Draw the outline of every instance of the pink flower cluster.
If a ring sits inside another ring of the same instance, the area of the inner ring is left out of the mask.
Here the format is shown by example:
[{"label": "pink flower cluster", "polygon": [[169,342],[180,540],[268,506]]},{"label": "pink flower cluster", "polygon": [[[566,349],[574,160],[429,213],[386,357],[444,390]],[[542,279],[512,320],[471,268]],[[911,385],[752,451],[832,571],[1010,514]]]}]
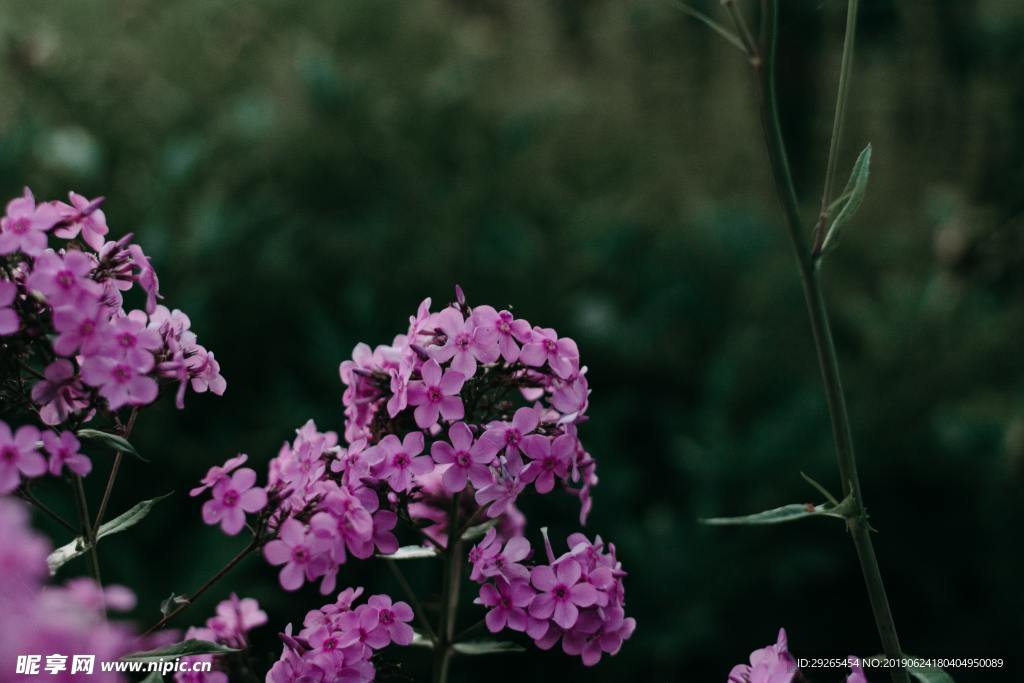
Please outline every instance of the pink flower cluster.
[{"label": "pink flower cluster", "polygon": [[347,683],[366,683],[374,680],[376,672],[371,659],[374,652],[390,645],[409,645],[413,639],[413,630],[409,623],[413,618],[413,611],[406,602],[394,602],[386,595],[373,595],[360,605],[353,605],[363,592],[363,588],[348,588],[338,593],[336,601],[306,614],[302,630],[293,635],[290,624],[280,636],[285,644],[280,658],[267,674],[267,683],[331,683],[337,681]]},{"label": "pink flower cluster", "polygon": [[[785,628],[780,628],[776,643],[763,647],[751,653],[748,664],[738,664],[732,668],[726,683],[793,683],[799,672],[796,661],[789,651]],[[849,661],[851,672],[847,679],[847,683],[868,683],[866,676],[854,657],[850,657]]]},{"label": "pink flower cluster", "polygon": [[[92,464],[88,457],[80,453],[81,444],[72,432],[44,431],[41,435],[38,429],[30,425],[23,425],[13,432],[7,423],[0,419],[0,494],[9,493],[18,487],[23,478],[34,478],[48,473],[57,476],[65,469],[80,476],[86,476],[91,470]],[[48,458],[39,453],[40,442],[47,454]]]},{"label": "pink flower cluster", "polygon": [[[248,631],[267,623],[267,616],[254,598],[240,598],[233,592],[229,599],[218,603],[215,616],[208,619],[204,627],[190,627],[185,635],[185,639],[196,639],[219,644],[242,650],[248,646]],[[227,672],[217,669],[206,672],[191,671],[175,673],[175,683],[228,683],[229,679]],[[224,667],[224,658],[216,658],[211,654],[185,657],[183,661],[193,664],[199,662],[210,662],[217,666]]]},{"label": "pink flower cluster", "polygon": [[448,493],[460,492],[471,484],[478,504],[487,505],[487,515],[495,518],[510,510],[519,495],[532,486],[537,493],[549,493],[558,483],[581,499],[581,524],[590,510],[590,488],[597,483],[594,461],[576,436],[576,425],[585,420],[589,388],[576,343],[551,329],[532,326],[525,320],[486,305],[469,307],[459,288],[456,303],[432,313],[430,299],[423,300],[405,333],[395,337],[389,346],[356,345],[352,359],[340,365],[346,421],[345,436],[350,443],[372,443],[365,456],[375,477],[386,479],[395,492],[411,491],[421,477],[439,469]]},{"label": "pink flower cluster", "polygon": [[581,532],[570,535],[567,540],[569,551],[556,558],[543,528],[548,563],[528,566],[522,562],[531,556],[530,543],[520,535],[503,541],[493,528],[468,553],[472,569],[471,578],[482,584],[476,603],[489,609],[484,619],[488,630],[495,634],[505,628],[526,633],[541,649],[550,649],[561,639],[563,652],[581,658],[585,666],[595,665],[604,654],[615,655],[636,628],[635,619],[625,616],[623,578],[626,574],[616,558],[614,544],[605,545],[598,536],[592,543]]},{"label": "pink flower cluster", "polygon": [[[103,610],[125,611],[134,608],[136,597],[127,589],[116,585],[101,589],[89,578],[72,579],[62,586],[45,586],[48,575],[46,559],[51,549],[49,542],[29,527],[27,511],[22,504],[8,497],[0,497],[0,600],[4,615],[0,622],[0,662],[10,667],[4,675],[12,675],[17,655],[61,653],[69,656],[67,669],[56,674],[41,672],[47,680],[62,681],[80,680],[81,674],[70,675],[70,654],[94,654],[97,661],[112,660],[138,648],[137,636],[127,624],[107,619]],[[91,679],[101,683],[124,682],[124,677],[116,673],[100,672],[98,664]]]},{"label": "pink flower cluster", "polygon": [[[575,533],[569,537],[570,552],[556,559],[548,546],[549,563],[529,570],[520,564],[531,548],[521,535],[527,523],[516,504],[527,489],[543,495],[559,487],[581,499],[581,524],[590,510],[590,490],[597,482],[594,460],[580,443],[577,428],[585,419],[589,390],[575,342],[489,306],[468,307],[459,288],[456,303],[432,314],[429,299],[421,304],[408,329],[388,346],[357,345],[352,359],[341,363],[346,442],[308,421],[269,463],[266,485],[259,487],[243,453],[210,470],[191,495],[211,494],[203,506],[203,520],[233,535],[249,523],[267,562],[278,568],[279,585],[290,591],[317,580],[324,595],[335,591],[339,569],[351,557],[362,559],[399,550],[394,528],[400,520],[439,549],[448,549],[453,533],[465,534],[477,519],[493,526],[483,542],[474,549],[474,579],[487,583],[481,593],[493,631],[505,626],[528,633],[543,648],[561,641],[564,650],[594,665],[604,653],[615,654],[635,628],[635,620],[625,617],[621,570],[613,547]],[[311,666],[340,676],[341,666],[353,680],[363,680],[363,659],[347,655],[325,667],[319,642],[328,636],[322,631],[305,642],[291,637],[273,680],[293,680]],[[384,607],[373,597],[363,613]],[[507,599],[514,608],[494,611]],[[401,644],[405,637],[392,634],[390,640]],[[365,643],[376,648],[369,629]],[[497,537],[512,539],[502,547]]]},{"label": "pink flower cluster", "polygon": [[[31,399],[44,423],[55,426],[77,416],[79,422],[90,420],[97,410],[146,405],[156,400],[161,384],[177,384],[176,403],[181,409],[187,385],[194,391],[222,394],[226,385],[213,354],[198,343],[185,313],[159,305],[158,278],[149,260],[129,234],[117,241],[104,241],[109,230],[100,207],[103,198],[90,200],[71,192],[69,204],[57,201],[37,203],[27,187],[23,196],[8,203],[0,227],[0,345],[28,366],[39,364],[43,377],[31,388]],[[144,298],[144,308],[126,310],[124,298],[137,284]],[[50,247],[50,236],[60,239]]]}]

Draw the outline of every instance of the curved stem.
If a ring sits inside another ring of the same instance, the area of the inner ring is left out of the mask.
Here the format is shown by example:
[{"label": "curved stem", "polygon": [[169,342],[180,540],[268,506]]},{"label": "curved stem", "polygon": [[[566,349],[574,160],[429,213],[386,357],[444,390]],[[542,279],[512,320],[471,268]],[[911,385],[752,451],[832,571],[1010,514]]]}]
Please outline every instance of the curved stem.
[{"label": "curved stem", "polygon": [[[848,518],[847,524],[856,549],[872,610],[885,654],[891,658],[902,658],[902,652],[866,519],[851,432],[837,358],[826,307],[812,256],[803,236],[798,202],[780,125],[774,79],[774,67],[778,21],[778,0],[771,0],[768,4],[768,39],[763,72],[757,72],[763,126],[773,177],[786,219],[786,225],[797,260],[834,437],[838,467],[844,492],[853,498],[856,514]],[[890,672],[895,683],[909,683],[906,669],[896,668]]]},{"label": "curved stem", "polygon": [[221,579],[250,553],[259,546],[260,540],[258,536],[254,536],[250,543],[245,547],[217,572],[205,582],[177,608],[170,612],[146,630],[142,635],[148,635],[162,627],[194,603],[204,593]]}]

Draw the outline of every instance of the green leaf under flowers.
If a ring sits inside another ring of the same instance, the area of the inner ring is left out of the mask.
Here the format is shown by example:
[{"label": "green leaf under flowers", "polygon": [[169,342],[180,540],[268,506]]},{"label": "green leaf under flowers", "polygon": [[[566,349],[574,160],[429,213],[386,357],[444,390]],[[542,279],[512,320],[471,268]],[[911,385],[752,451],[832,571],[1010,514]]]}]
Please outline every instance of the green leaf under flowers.
[{"label": "green leaf under flowers", "polygon": [[[173,492],[156,498],[143,501],[137,504],[127,511],[101,525],[97,532],[97,541],[107,536],[121,532],[133,526],[146,517],[155,505],[172,494]],[[67,544],[58,548],[48,556],[47,562],[50,573],[54,576],[59,568],[71,560],[84,554],[89,549],[89,545],[84,537],[79,536]]]},{"label": "green leaf under flowers", "polygon": [[95,441],[110,447],[115,450],[130,454],[144,462],[149,462],[147,459],[140,455],[133,445],[124,437],[94,429],[81,429],[76,432],[77,436],[84,439]]},{"label": "green leaf under flowers", "polygon": [[494,527],[500,519],[498,518],[494,518],[485,522],[468,528],[462,535],[461,540],[464,541],[474,541],[484,536],[490,528]]},{"label": "green leaf under flowers", "polygon": [[453,651],[460,654],[473,656],[477,655],[498,654],[503,653],[522,652],[526,649],[516,643],[504,641],[470,641],[456,643],[452,645]]},{"label": "green leaf under flowers", "polygon": [[377,555],[377,558],[395,560],[405,560],[431,558],[439,557],[437,550],[432,546],[425,546],[412,545],[399,548],[396,552],[386,555]]},{"label": "green leaf under flowers", "polygon": [[830,517],[845,519],[854,513],[854,503],[852,497],[848,497],[838,505],[826,503],[815,505],[811,503],[801,504],[791,504],[757,513],[743,516],[700,519],[702,523],[710,525],[763,525],[790,522],[813,517]]},{"label": "green leaf under flowers", "polygon": [[242,650],[207,641],[195,639],[188,639],[171,645],[151,650],[135,652],[122,656],[119,660],[127,662],[144,662],[159,661],[164,659],[209,654],[215,655],[236,653]]},{"label": "green leaf under flowers", "polygon": [[872,147],[870,142],[857,157],[844,190],[828,209],[830,214],[836,209],[835,218],[831,220],[826,234],[815,256],[819,258],[837,245],[842,229],[852,218],[861,205],[865,194],[869,178]]},{"label": "green leaf under flowers", "polygon": [[434,647],[434,642],[430,637],[417,629],[414,628],[413,633],[413,639],[410,643],[410,646],[415,647],[421,647],[431,649]]}]

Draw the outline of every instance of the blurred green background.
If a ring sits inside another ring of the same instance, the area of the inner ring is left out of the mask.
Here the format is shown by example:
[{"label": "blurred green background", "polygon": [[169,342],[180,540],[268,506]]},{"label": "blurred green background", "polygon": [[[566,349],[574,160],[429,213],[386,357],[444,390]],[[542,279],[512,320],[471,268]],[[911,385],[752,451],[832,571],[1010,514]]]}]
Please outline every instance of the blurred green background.
[{"label": "blurred green background", "polygon": [[[577,338],[592,381],[591,420],[582,430],[602,477],[588,531],[615,541],[627,570],[627,607],[640,626],[619,655],[590,670],[556,652],[455,661],[456,679],[640,681],[717,681],[785,625],[796,656],[837,657],[880,650],[852,547],[840,524],[827,521],[758,529],[701,528],[697,517],[747,512],[816,498],[799,471],[838,489],[828,423],[795,267],[767,172],[748,70],[741,56],[667,1],[350,0],[346,2],[85,0],[0,4],[0,190],[10,198],[25,184],[50,199],[72,190],[105,197],[113,233],[135,232],[157,267],[167,304],[187,310],[202,342],[215,351],[230,385],[223,399],[193,395],[182,413],[167,401],[141,416],[133,440],[153,463],[128,462],[112,503],[114,512],[171,489],[178,491],[142,525],[101,545],[106,580],[127,583],[141,595],[134,619],[151,623],[169,592],[188,593],[244,544],[200,523],[199,503],[185,494],[210,466],[244,450],[260,468],[309,416],[322,428],[341,429],[339,364],[357,341],[388,342],[424,295],[447,301],[457,281],[474,302],[514,306],[519,315]],[[923,656],[1020,658],[1024,626],[1021,531],[1024,520],[1024,269],[1024,5],[1013,0],[865,1],[842,167],[870,140],[875,148],[868,200],[824,270],[877,546],[905,649]],[[779,76],[784,122],[808,222],[815,214],[831,119],[845,2],[794,0],[782,4]],[[272,617],[257,639],[268,664],[280,651],[273,633],[323,602],[313,589],[284,595],[270,567],[254,558],[188,613],[179,625],[202,622],[230,590],[260,598]],[[552,496],[524,504],[534,532],[547,523],[561,536],[574,528],[575,502]],[[378,562],[346,565],[338,581],[399,593]],[[398,677],[421,679],[428,653],[391,650]],[[1007,671],[958,672],[957,681],[1017,680]],[[412,579],[429,594],[437,583],[434,567],[418,567]],[[88,483],[98,498],[107,466],[98,455],[99,471]],[[719,2],[695,3],[720,16]]]}]

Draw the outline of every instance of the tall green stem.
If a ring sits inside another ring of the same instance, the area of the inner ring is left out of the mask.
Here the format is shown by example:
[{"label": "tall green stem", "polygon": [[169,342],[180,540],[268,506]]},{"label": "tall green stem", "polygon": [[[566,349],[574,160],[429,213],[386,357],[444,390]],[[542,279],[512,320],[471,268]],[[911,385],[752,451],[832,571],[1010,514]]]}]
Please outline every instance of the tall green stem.
[{"label": "tall green stem", "polygon": [[[812,256],[804,237],[795,187],[792,177],[780,124],[774,80],[774,69],[778,22],[778,0],[769,0],[768,6],[766,55],[762,72],[756,74],[758,79],[762,122],[775,185],[786,219],[786,225],[796,256],[833,431],[838,467],[844,492],[852,497],[855,512],[846,520],[856,549],[876,624],[886,657],[902,658],[902,651],[866,519],[853,442],[837,358],[826,307]],[[908,673],[902,667],[891,670],[893,683],[909,683]],[[851,9],[856,12],[856,0],[851,0]],[[847,39],[851,39],[852,31],[848,26]],[[852,53],[852,45],[843,52]],[[855,20],[853,16],[849,18],[851,26]],[[760,60],[751,60],[756,65]]]},{"label": "tall green stem", "polygon": [[448,538],[444,554],[444,572],[439,620],[434,647],[434,656],[433,679],[434,683],[447,683],[454,638],[462,568],[463,543],[461,539],[460,526],[458,518],[459,504],[459,493],[453,496],[449,517]]}]

